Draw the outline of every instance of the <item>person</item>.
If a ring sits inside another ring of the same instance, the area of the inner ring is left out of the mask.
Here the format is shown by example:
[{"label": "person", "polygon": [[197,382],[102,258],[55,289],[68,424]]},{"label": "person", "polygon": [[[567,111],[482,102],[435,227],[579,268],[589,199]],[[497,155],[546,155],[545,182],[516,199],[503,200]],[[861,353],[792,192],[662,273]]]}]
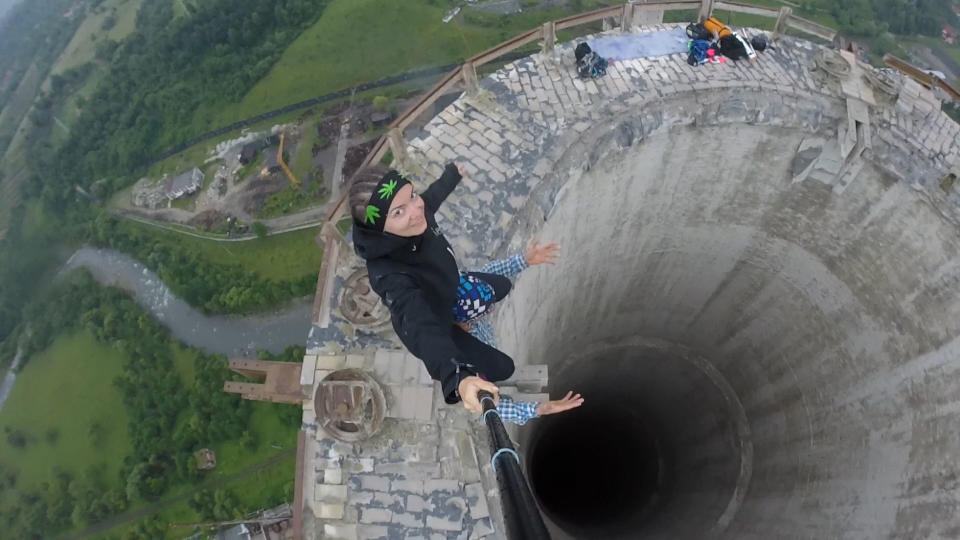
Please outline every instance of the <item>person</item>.
[{"label": "person", "polygon": [[734,32],[715,17],[709,17],[702,23],[706,30],[712,34],[719,50],[724,56],[733,60],[747,59],[751,61],[756,60],[756,53],[751,43],[735,32]]},{"label": "person", "polygon": [[[469,332],[470,322],[486,313],[509,293],[513,283],[505,275],[483,272],[460,272],[453,249],[437,226],[435,215],[440,206],[461,180],[466,172],[462,164],[448,163],[440,177],[420,195],[409,181],[397,171],[378,166],[369,167],[357,174],[350,186],[348,201],[353,222],[353,240],[356,253],[366,261],[371,286],[390,311],[393,328],[407,349],[423,361],[431,377],[440,382],[443,396],[449,405],[462,401],[465,408],[475,414],[483,411],[476,394],[481,390],[491,392],[499,404],[499,390],[494,382],[508,379],[515,369],[512,358]],[[549,249],[536,245],[536,262],[553,262],[557,246],[551,244]],[[540,409],[541,413],[574,403],[583,403],[581,399],[564,399],[562,405]]]}]

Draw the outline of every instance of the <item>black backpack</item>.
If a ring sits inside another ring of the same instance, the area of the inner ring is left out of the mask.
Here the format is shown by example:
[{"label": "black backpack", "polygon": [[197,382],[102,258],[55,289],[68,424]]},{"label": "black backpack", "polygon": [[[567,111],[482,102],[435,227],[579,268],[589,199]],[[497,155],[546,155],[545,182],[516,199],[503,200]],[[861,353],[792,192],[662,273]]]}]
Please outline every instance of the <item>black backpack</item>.
[{"label": "black backpack", "polygon": [[713,34],[708,30],[705,27],[702,23],[689,23],[686,28],[686,35],[692,40],[704,40],[712,42],[714,38]]}]

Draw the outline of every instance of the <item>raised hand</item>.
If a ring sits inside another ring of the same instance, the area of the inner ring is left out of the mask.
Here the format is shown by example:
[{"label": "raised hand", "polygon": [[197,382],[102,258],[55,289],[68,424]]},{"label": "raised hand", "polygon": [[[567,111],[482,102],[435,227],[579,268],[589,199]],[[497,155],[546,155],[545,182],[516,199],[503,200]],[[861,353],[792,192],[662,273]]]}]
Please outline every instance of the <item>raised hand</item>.
[{"label": "raised hand", "polygon": [[579,393],[574,395],[572,391],[568,391],[562,399],[554,400],[538,405],[537,410],[538,416],[541,416],[558,413],[579,407],[583,404],[584,400]]},{"label": "raised hand", "polygon": [[560,245],[556,243],[552,243],[541,245],[535,240],[525,254],[525,259],[529,265],[548,264],[554,264],[559,255]]}]

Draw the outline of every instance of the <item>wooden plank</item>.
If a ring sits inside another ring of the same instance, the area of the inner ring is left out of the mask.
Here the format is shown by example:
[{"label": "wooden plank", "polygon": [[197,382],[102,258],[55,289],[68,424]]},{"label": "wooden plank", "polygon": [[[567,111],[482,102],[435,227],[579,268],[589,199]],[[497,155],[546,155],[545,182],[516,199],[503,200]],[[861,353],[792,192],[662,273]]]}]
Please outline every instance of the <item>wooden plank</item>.
[{"label": "wooden plank", "polygon": [[330,322],[330,317],[332,294],[339,254],[339,243],[334,238],[326,237],[324,255],[321,264],[320,275],[315,296],[313,315],[313,324],[322,327],[328,326]]},{"label": "wooden plank", "polygon": [[714,10],[726,10],[739,13],[749,14],[763,16],[773,18],[777,18],[779,11],[775,9],[752,5],[744,4],[736,2],[723,2],[722,1],[714,3]]},{"label": "wooden plank", "polygon": [[960,89],[954,87],[945,81],[927,73],[923,70],[891,54],[888,54],[883,57],[884,64],[898,70],[907,75],[926,87],[930,88],[936,86],[942,89],[955,101],[960,101]]},{"label": "wooden plank", "polygon": [[604,19],[608,17],[616,17],[622,14],[622,5],[617,5],[609,7],[602,8],[586,13],[569,16],[555,21],[555,26],[556,30],[560,30],[577,26]]},{"label": "wooden plank", "polygon": [[446,93],[455,85],[460,81],[461,66],[452,70],[442,79],[437,83],[414,104],[392,122],[389,127],[394,128],[404,129],[427,108],[433,104],[437,97]]},{"label": "wooden plank", "polygon": [[634,13],[642,11],[659,11],[682,10],[694,10],[699,8],[701,3],[696,1],[669,1],[665,2],[652,2],[640,4],[633,4]]},{"label": "wooden plank", "polygon": [[303,531],[303,515],[304,499],[303,494],[305,482],[304,473],[306,466],[306,432],[302,429],[298,431],[297,442],[295,474],[293,510],[292,524],[293,538],[304,538]]},{"label": "wooden plank", "polygon": [[788,26],[795,29],[821,38],[828,41],[832,41],[838,32],[830,28],[802,18],[791,15],[788,19]]},{"label": "wooden plank", "polygon": [[486,51],[482,52],[467,60],[469,62],[473,62],[475,66],[480,66],[489,62],[505,54],[513,51],[527,44],[543,38],[543,28],[541,26],[519,35]]}]

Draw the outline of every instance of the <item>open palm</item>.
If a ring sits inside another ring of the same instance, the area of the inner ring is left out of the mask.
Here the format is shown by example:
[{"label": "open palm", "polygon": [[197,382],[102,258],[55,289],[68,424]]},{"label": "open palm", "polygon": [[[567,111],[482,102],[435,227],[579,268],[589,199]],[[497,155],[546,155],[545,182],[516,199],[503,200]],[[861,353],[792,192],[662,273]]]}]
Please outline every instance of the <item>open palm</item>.
[{"label": "open palm", "polygon": [[538,416],[541,416],[558,413],[579,407],[583,404],[584,400],[579,393],[574,395],[572,391],[568,391],[562,399],[554,400],[538,405],[537,410]]},{"label": "open palm", "polygon": [[560,245],[556,243],[551,243],[542,245],[534,241],[525,254],[525,258],[529,266],[548,263],[553,265],[559,255]]}]

